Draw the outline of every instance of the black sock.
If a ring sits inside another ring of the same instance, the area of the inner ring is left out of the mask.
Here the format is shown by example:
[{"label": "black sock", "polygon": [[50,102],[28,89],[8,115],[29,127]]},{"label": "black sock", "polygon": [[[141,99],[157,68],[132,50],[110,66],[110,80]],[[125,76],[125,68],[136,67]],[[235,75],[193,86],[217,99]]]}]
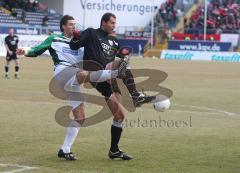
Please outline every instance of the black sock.
[{"label": "black sock", "polygon": [[128,90],[132,97],[133,96],[137,97],[140,96],[135,94],[138,94],[135,83],[133,75],[131,71],[129,70],[126,71],[126,76],[123,80],[123,82],[126,86]]},{"label": "black sock", "polygon": [[19,66],[15,66],[15,72],[18,72],[19,70]]},{"label": "black sock", "polygon": [[9,67],[7,66],[5,66],[5,72],[8,73],[9,69]]},{"label": "black sock", "polygon": [[111,146],[110,150],[113,152],[115,152],[119,151],[118,144],[121,137],[122,129],[121,127],[117,127],[113,125],[111,127]]}]

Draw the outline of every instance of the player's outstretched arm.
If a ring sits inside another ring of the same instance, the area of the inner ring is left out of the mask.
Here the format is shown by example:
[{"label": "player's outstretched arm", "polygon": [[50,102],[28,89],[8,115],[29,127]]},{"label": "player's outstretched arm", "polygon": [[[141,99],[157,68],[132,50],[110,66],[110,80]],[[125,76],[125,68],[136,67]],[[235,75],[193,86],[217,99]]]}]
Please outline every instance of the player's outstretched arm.
[{"label": "player's outstretched arm", "polygon": [[56,35],[52,35],[50,36],[40,44],[34,47],[27,51],[22,48],[17,49],[17,54],[19,55],[23,55],[27,57],[36,57],[40,55],[45,52],[45,51],[51,47],[51,44],[55,36]]}]

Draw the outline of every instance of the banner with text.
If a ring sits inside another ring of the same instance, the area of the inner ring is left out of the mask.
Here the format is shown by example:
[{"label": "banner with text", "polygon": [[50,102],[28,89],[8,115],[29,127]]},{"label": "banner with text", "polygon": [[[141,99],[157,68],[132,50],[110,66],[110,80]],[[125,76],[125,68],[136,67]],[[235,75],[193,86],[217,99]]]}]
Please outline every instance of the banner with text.
[{"label": "banner with text", "polygon": [[231,43],[229,42],[222,42],[204,41],[183,41],[172,40],[168,41],[168,49],[171,50],[181,50],[198,51],[229,51],[229,50],[231,47]]},{"label": "banner with text", "polygon": [[212,61],[229,62],[240,62],[240,52],[216,52],[198,51],[189,51],[171,50],[163,50],[160,56],[161,59],[174,60],[191,60],[208,61]]},{"label": "banner with text", "polygon": [[166,0],[128,0],[130,1],[124,0],[71,0],[71,4],[69,0],[64,0],[64,9],[62,13],[72,15],[80,24],[86,28],[91,27],[96,28],[100,26],[100,21],[103,14],[107,12],[115,13],[117,19],[116,27],[123,27],[133,26],[144,27],[150,22],[152,17],[158,10],[158,9],[162,3],[166,2]]}]

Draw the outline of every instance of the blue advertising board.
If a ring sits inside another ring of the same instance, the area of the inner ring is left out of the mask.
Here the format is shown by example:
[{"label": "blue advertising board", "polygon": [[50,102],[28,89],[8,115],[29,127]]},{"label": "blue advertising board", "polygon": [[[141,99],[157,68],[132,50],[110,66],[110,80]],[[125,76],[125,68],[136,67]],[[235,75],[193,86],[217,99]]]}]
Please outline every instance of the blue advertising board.
[{"label": "blue advertising board", "polygon": [[[13,27],[13,28],[15,32],[15,34],[30,35],[39,35],[40,33],[40,29],[38,28],[34,28],[18,27]],[[7,34],[8,32],[8,28],[10,27],[6,27],[2,26],[4,27],[0,27],[0,33],[3,34]]]},{"label": "blue advertising board", "polygon": [[14,29],[15,33],[15,34],[20,35],[39,35],[44,34],[48,35],[50,32],[51,31],[53,33],[60,33],[60,29],[57,27],[49,27],[45,28],[40,26],[39,27],[35,26],[29,26],[27,27],[24,25],[20,26],[0,26],[0,34],[7,34],[8,32],[8,28],[11,27]]},{"label": "blue advertising board", "polygon": [[212,51],[216,52],[221,51],[225,51],[225,52],[230,50],[232,44],[229,42],[225,42],[207,41],[182,41],[172,40],[168,42],[168,49],[171,50],[178,50],[195,51]]}]

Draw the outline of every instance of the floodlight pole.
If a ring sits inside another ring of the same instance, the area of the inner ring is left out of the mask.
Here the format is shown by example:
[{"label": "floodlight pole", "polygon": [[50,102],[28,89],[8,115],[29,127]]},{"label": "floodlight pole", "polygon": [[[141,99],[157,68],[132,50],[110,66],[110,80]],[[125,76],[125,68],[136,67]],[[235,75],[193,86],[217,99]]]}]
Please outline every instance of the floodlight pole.
[{"label": "floodlight pole", "polygon": [[[151,48],[153,48],[154,42],[154,18],[156,14],[156,11],[154,11],[153,15],[152,13],[151,24],[151,43],[150,41]],[[155,8],[155,3],[156,5],[155,1],[156,0],[153,0],[153,4]]]},{"label": "floodlight pole", "polygon": [[86,11],[84,7],[83,12],[83,29],[85,29],[85,23]]},{"label": "floodlight pole", "polygon": [[207,2],[208,0],[203,1],[205,2],[205,7],[204,14],[205,12],[204,17],[204,41],[206,41],[207,27],[207,9],[208,11],[207,6]]},{"label": "floodlight pole", "polygon": [[152,15],[151,24],[151,48],[153,48],[153,44],[154,30],[154,15]]}]

